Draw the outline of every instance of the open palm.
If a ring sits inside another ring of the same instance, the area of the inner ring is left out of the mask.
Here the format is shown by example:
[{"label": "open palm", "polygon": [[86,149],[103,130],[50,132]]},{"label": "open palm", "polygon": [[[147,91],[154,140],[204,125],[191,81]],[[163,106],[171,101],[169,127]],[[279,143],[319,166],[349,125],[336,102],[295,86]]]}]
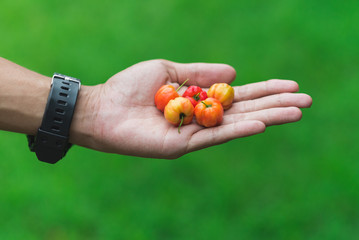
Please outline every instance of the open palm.
[{"label": "open palm", "polygon": [[[197,85],[207,90],[213,83],[222,82],[231,83],[235,78],[236,74],[233,68],[224,64],[207,64],[203,63],[181,64],[163,60],[152,60],[139,63],[111,77],[104,85],[97,85],[95,103],[94,138],[92,148],[103,151],[136,156],[162,158],[177,158],[189,152],[226,142],[232,139],[253,135],[263,132],[267,126],[298,121],[301,117],[301,108],[310,106],[312,101],[309,95],[292,93],[298,91],[297,83],[287,80],[273,80],[235,87],[235,99],[232,107],[225,112],[222,125],[211,128],[204,128],[196,124],[190,124],[182,127],[179,135],[177,128],[167,122],[161,112],[156,109],[154,102],[154,96],[157,90],[164,84],[178,85],[189,79],[186,85]],[[183,86],[180,93],[184,92],[187,87]]]}]

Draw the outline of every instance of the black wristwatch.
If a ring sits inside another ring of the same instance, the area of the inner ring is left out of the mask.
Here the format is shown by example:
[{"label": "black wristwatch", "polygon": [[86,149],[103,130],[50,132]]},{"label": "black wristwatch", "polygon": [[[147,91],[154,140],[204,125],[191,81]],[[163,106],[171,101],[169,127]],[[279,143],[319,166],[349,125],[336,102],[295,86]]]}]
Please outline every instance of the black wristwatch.
[{"label": "black wristwatch", "polygon": [[72,145],[69,141],[69,132],[75,108],[78,95],[81,85],[80,80],[75,78],[56,73],[52,77],[51,87],[47,103],[41,125],[36,136],[27,135],[30,150],[36,153],[37,158],[41,161],[54,164],[64,157]]}]

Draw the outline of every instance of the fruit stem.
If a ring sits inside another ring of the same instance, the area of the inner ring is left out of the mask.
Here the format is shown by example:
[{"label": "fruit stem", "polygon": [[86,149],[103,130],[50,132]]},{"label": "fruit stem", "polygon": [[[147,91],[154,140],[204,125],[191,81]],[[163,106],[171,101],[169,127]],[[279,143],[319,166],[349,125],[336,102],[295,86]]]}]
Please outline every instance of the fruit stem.
[{"label": "fruit stem", "polygon": [[193,98],[197,101],[199,100],[199,98],[200,92],[196,94]]},{"label": "fruit stem", "polygon": [[180,127],[182,126],[184,119],[185,115],[182,113],[180,114],[181,120],[181,121],[178,128],[178,132],[180,135]]},{"label": "fruit stem", "polygon": [[176,92],[178,92],[184,84],[188,81],[190,80],[188,79],[187,79],[177,88]]},{"label": "fruit stem", "polygon": [[212,106],[213,105],[208,105],[203,101],[200,102],[203,103],[206,107],[207,108]]}]

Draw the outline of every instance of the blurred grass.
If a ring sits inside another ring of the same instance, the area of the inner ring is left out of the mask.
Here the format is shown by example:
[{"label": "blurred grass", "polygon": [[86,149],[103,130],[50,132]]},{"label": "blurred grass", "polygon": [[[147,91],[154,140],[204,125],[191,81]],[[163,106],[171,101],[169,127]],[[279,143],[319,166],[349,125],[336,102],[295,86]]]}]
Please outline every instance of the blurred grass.
[{"label": "blurred grass", "polygon": [[0,133],[0,178],[1,184],[0,207],[0,239],[271,239],[357,239],[359,235],[359,166],[356,148],[358,141],[358,68],[359,60],[358,1],[302,1],[298,0],[252,1],[167,1],[161,0],[139,1],[87,1],[3,0],[0,4],[0,56],[48,76],[55,71],[78,77],[86,84],[91,85],[104,82],[112,75],[137,62],[155,58],[162,58],[182,62],[221,62],[230,64],[237,69],[238,75],[235,85],[239,85],[274,78],[293,79],[299,83],[302,91],[310,94],[314,101],[313,108],[305,110],[302,122],[268,128],[266,133],[186,155],[179,160],[169,161],[111,155],[77,147],[73,148],[62,162],[55,166],[39,163],[27,149],[24,135],[5,132]]}]

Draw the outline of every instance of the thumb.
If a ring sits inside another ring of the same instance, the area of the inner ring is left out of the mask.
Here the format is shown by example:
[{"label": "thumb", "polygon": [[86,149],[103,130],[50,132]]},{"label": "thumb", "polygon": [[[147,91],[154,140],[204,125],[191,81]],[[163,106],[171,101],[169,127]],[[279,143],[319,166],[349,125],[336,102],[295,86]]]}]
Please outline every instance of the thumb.
[{"label": "thumb", "polygon": [[234,68],[229,65],[225,64],[207,63],[188,63],[186,64],[167,61],[167,65],[170,71],[172,81],[181,84],[187,79],[190,79],[185,85],[196,85],[200,87],[209,87],[215,83],[226,83],[230,84],[234,80],[236,76],[236,72]]}]

